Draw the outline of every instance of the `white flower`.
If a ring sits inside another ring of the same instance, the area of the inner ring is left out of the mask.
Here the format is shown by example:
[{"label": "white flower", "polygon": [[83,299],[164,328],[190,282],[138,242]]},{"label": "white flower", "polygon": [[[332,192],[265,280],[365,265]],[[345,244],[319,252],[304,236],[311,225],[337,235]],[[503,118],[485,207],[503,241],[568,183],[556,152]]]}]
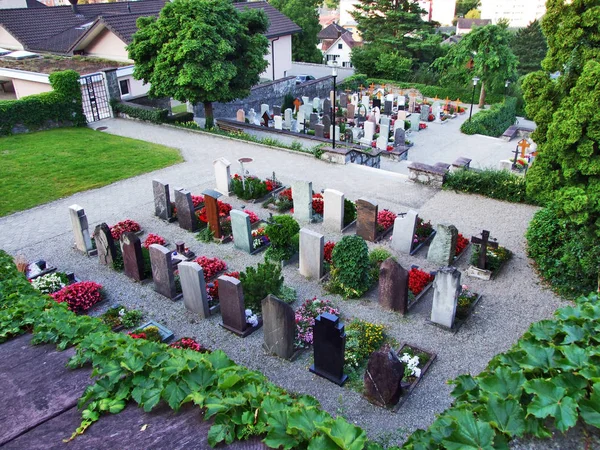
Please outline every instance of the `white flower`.
[{"label": "white flower", "polygon": [[126,313],[125,309],[123,308],[121,309],[120,309],[118,313],[120,317],[123,317]]},{"label": "white flower", "polygon": [[252,312],[251,309],[246,309],[245,312],[246,317],[252,316]]},{"label": "white flower", "polygon": [[258,324],[258,318],[256,314],[254,314],[247,317],[246,322],[252,326],[252,327],[256,327]]}]

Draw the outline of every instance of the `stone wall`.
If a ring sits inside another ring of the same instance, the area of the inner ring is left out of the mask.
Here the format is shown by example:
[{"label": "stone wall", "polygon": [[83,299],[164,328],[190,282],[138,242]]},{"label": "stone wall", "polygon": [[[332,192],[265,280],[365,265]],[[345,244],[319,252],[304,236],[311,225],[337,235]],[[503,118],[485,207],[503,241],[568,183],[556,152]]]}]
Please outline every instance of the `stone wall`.
[{"label": "stone wall", "polygon": [[445,176],[448,170],[443,168],[420,163],[414,162],[408,166],[409,174],[409,180],[418,183],[434,187],[442,188]]}]

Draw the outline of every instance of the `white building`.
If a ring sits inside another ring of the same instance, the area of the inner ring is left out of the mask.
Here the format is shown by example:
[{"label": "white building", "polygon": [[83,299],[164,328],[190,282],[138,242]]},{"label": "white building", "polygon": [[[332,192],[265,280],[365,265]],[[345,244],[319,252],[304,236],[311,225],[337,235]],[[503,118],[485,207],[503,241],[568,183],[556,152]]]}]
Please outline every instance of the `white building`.
[{"label": "white building", "polygon": [[501,19],[505,18],[509,20],[509,27],[526,27],[530,23],[536,19],[540,19],[546,12],[545,0],[481,0],[481,19],[490,19],[495,25]]},{"label": "white building", "polygon": [[455,15],[456,4],[456,0],[418,0],[419,6],[427,12],[423,17],[424,20],[429,21],[434,21],[439,22],[441,26],[447,26],[451,25]]},{"label": "white building", "polygon": [[329,64],[334,61],[337,61],[339,67],[348,68],[352,68],[351,57],[351,51],[358,43],[354,41],[350,33],[343,33],[336,41],[325,50],[323,52],[325,60]]}]

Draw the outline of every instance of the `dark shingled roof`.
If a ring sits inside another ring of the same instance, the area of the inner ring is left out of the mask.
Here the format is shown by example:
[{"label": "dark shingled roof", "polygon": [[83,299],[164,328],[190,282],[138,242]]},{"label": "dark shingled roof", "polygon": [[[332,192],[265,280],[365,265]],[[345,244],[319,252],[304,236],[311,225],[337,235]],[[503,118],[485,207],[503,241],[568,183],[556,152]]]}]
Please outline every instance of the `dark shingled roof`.
[{"label": "dark shingled roof", "polygon": [[[157,16],[167,0],[144,0],[140,1],[78,5],[76,14],[70,6],[62,6],[30,9],[24,8],[0,10],[0,25],[4,28],[28,50],[65,54],[69,54],[75,45],[98,20],[129,45],[136,30],[136,19],[143,16]],[[301,32],[301,28],[280,12],[266,2],[234,3],[237,10],[248,8],[265,10],[271,24],[265,36],[272,38]]]},{"label": "dark shingled roof", "polygon": [[483,26],[491,24],[493,22],[489,19],[466,19],[462,18],[457,20],[457,27],[461,29],[471,29],[475,26]]},{"label": "dark shingled roof", "polygon": [[326,40],[327,39],[334,39],[334,40],[338,39],[341,35],[349,32],[350,31],[342,27],[336,23],[332,23],[326,27],[321,30],[317,35],[318,39]]},{"label": "dark shingled roof", "polygon": [[27,9],[28,8],[45,8],[48,6],[36,0],[26,0]]}]

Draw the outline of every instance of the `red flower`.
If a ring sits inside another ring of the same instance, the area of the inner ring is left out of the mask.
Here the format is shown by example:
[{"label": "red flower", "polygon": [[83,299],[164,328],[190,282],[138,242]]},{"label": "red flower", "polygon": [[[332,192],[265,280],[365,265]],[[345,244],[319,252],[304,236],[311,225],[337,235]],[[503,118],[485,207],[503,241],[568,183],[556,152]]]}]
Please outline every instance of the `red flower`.
[{"label": "red flower", "polygon": [[[229,217],[232,206],[229,204],[218,200],[217,203],[218,207],[218,211],[219,217]],[[199,220],[205,223],[209,223],[208,222],[206,211],[206,206],[196,212],[196,214]]]},{"label": "red flower", "polygon": [[469,240],[459,233],[458,236],[456,245],[455,254],[457,256],[462,253],[469,243]]},{"label": "red flower", "polygon": [[143,244],[144,248],[149,248],[151,244],[165,245],[166,242],[164,238],[158,235],[150,233],[145,240]]},{"label": "red flower", "polygon": [[252,224],[257,222],[260,220],[257,214],[252,211],[248,210],[245,210],[244,212],[249,215],[251,225]]},{"label": "red flower", "polygon": [[180,349],[187,349],[202,353],[210,351],[204,347],[195,340],[191,338],[184,337],[169,345],[172,347]]},{"label": "red flower", "polygon": [[290,201],[293,201],[291,188],[287,188],[280,193],[279,196],[285,198]]},{"label": "red flower", "polygon": [[197,195],[193,195],[191,196],[194,208],[196,208],[200,206],[200,205],[204,203],[204,197],[201,195],[195,196]]},{"label": "red flower", "polygon": [[409,271],[409,289],[415,296],[421,293],[426,286],[433,281],[434,277],[430,274],[419,269],[414,268]]},{"label": "red flower", "polygon": [[134,339],[147,339],[147,335],[145,333],[141,332],[139,333],[129,332],[128,335]]},{"label": "red flower", "polygon": [[137,232],[141,230],[141,226],[136,222],[127,218],[126,220],[119,222],[110,228],[111,234],[114,240],[119,240],[123,233],[128,232]]},{"label": "red flower", "polygon": [[313,195],[312,204],[312,208],[314,213],[316,214],[323,215],[324,209],[324,203],[323,196],[319,193]]},{"label": "red flower", "polygon": [[378,225],[380,225],[385,230],[393,226],[394,222],[397,217],[398,216],[394,213],[388,210],[384,209],[378,213],[377,220]]},{"label": "red flower", "polygon": [[226,263],[218,258],[209,258],[205,256],[201,256],[193,260],[197,263],[202,267],[204,275],[205,281],[207,281],[211,279],[219,273],[227,268]]},{"label": "red flower", "polygon": [[335,242],[329,241],[324,245],[324,260],[327,262],[331,264],[332,262],[332,252],[335,246]]},{"label": "red flower", "polygon": [[[213,300],[217,300],[219,299],[218,290],[218,284],[219,286],[218,279],[206,284],[208,285],[206,286],[207,293]],[[240,275],[239,272],[225,272],[224,275],[239,279]]]},{"label": "red flower", "polygon": [[273,182],[270,180],[265,180],[265,186],[268,192],[271,192],[274,188]]},{"label": "red flower", "polygon": [[87,311],[94,305],[102,300],[101,285],[90,281],[85,281],[76,283],[66,286],[56,293],[51,294],[55,301],[59,303],[67,302],[70,311]]}]

